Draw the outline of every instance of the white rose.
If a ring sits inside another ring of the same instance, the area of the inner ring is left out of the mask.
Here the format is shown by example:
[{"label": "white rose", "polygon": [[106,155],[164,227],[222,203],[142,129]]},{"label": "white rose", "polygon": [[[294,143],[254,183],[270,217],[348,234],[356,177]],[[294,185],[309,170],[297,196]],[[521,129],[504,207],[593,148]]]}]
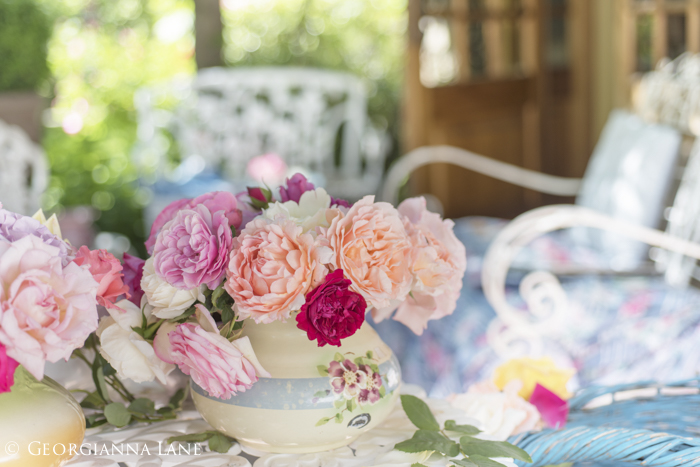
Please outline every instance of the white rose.
[{"label": "white rose", "polygon": [[469,416],[479,421],[484,433],[490,435],[495,439],[504,441],[512,435],[532,430],[536,427],[540,419],[538,409],[517,394],[522,384],[519,380],[514,380],[507,384],[502,393],[493,383],[479,383],[469,388],[468,393],[453,395],[449,400],[453,407],[463,410]]},{"label": "white rose", "polygon": [[291,201],[270,203],[268,208],[264,210],[262,217],[273,220],[279,217],[291,220],[303,228],[303,232],[313,231],[317,227],[327,227],[331,224],[326,214],[331,205],[331,196],[322,188],[317,188],[302,194],[298,203]]},{"label": "white rose", "polygon": [[145,262],[142,276],[141,285],[145,297],[147,301],[153,308],[152,312],[154,316],[163,319],[170,319],[180,315],[194,303],[198,300],[204,303],[205,299],[202,292],[202,287],[185,290],[179,289],[169,284],[155,273],[152,256]]},{"label": "white rose", "polygon": [[139,383],[153,381],[155,377],[162,383],[166,384],[166,377],[176,366],[168,364],[157,357],[151,344],[131,329],[142,325],[142,314],[140,309],[128,300],[122,300],[115,304],[123,310],[107,308],[110,315],[101,319],[97,330],[97,335],[100,340],[100,353],[114,368],[120,378],[127,378]]}]

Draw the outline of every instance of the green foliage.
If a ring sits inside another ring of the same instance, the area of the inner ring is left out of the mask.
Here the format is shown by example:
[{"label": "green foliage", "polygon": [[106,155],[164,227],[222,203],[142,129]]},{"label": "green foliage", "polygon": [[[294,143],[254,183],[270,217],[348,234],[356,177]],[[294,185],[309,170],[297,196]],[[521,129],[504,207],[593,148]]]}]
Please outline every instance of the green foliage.
[{"label": "green foliage", "polygon": [[[429,451],[438,452],[450,458],[450,465],[465,467],[505,467],[500,463],[491,458],[511,458],[530,463],[532,459],[527,452],[509,443],[479,439],[472,436],[477,434],[481,431],[470,425],[457,425],[454,420],[446,420],[443,431],[426,403],[414,396],[402,395],[401,400],[403,408],[411,422],[419,429],[411,439],[396,444],[394,448],[402,452],[415,453]],[[446,431],[456,432],[462,434],[459,443],[447,435]]]},{"label": "green foliage", "polygon": [[208,441],[209,450],[221,453],[227,453],[233,445],[235,439],[223,434],[223,433],[216,431],[206,431],[201,433],[189,434],[168,438],[167,443],[171,444],[174,442],[190,442],[192,443]]},{"label": "green foliage", "polygon": [[39,87],[49,76],[49,69],[47,63],[47,43],[51,35],[51,22],[45,11],[33,0],[0,0],[0,91],[33,90]]},{"label": "green foliage", "polygon": [[348,71],[363,78],[368,89],[368,110],[373,123],[381,128],[388,129],[395,139],[398,133],[398,113],[404,67],[405,39],[407,20],[407,0],[232,0],[223,3],[222,13],[224,24],[224,58],[230,66],[279,65],[306,66]]}]

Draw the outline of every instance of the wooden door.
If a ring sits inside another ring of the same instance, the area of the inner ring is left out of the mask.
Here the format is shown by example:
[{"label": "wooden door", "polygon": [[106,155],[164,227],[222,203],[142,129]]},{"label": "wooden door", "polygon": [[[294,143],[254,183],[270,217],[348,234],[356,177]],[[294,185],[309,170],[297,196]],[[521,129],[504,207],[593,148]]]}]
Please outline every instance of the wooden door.
[{"label": "wooden door", "polygon": [[[409,0],[409,50],[405,104],[405,150],[427,145],[449,144],[526,168],[566,176],[581,176],[592,146],[586,96],[588,82],[572,76],[570,54],[571,47],[581,50],[578,60],[586,59],[587,45],[575,28],[566,28],[572,15],[586,23],[588,13],[587,0]],[[440,199],[448,216],[481,215],[511,217],[550,200],[531,192],[450,166],[435,164],[417,172],[412,179],[411,190],[415,193],[432,193]],[[579,131],[573,134],[574,124]]]}]

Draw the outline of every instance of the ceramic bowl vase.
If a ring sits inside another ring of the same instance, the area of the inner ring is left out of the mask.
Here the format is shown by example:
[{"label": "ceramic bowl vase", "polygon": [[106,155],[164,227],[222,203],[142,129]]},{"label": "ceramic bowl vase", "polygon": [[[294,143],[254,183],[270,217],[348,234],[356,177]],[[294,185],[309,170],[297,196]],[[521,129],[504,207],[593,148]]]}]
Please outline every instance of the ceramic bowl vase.
[{"label": "ceramic bowl vase", "polygon": [[20,365],[14,374],[15,382],[10,392],[0,394],[0,466],[5,467],[56,467],[62,465],[79,450],[85,434],[85,419],[81,407],[68,391],[47,376],[39,382]]},{"label": "ceramic bowl vase", "polygon": [[191,383],[193,399],[199,412],[208,423],[247,446],[260,451],[282,453],[302,453],[323,451],[347,445],[365,432],[380,424],[391,412],[398,398],[401,381],[400,367],[390,348],[383,342],[373,328],[366,323],[352,336],[343,340],[341,347],[330,346],[318,347],[316,341],[310,341],[305,333],[296,327],[296,321],[292,318],[285,323],[256,324],[252,321],[246,323],[243,334],[249,337],[253,348],[262,366],[271,374],[272,378],[260,378],[251,389],[225,400],[213,397],[195,383]]}]

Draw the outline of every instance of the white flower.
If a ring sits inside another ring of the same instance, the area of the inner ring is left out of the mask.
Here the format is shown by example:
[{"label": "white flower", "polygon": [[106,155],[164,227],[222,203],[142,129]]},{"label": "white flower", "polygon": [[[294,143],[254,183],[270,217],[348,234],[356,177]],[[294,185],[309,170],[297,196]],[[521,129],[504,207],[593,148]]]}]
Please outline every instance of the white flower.
[{"label": "white flower", "polygon": [[119,377],[130,379],[138,383],[153,381],[155,377],[162,383],[166,384],[166,377],[176,366],[164,362],[157,357],[151,344],[131,329],[142,325],[142,314],[140,309],[128,300],[121,300],[116,304],[122,310],[107,308],[110,315],[101,319],[97,330],[97,335],[100,340],[100,353],[112,366],[116,370]]},{"label": "white flower", "polygon": [[265,218],[273,220],[279,217],[291,220],[303,228],[303,232],[314,231],[316,227],[329,227],[330,221],[327,217],[327,212],[331,205],[331,197],[322,187],[302,193],[299,203],[292,201],[270,203],[269,207],[265,209],[262,215]]},{"label": "white flower", "polygon": [[479,421],[484,433],[490,435],[495,439],[504,441],[512,435],[531,430],[535,428],[540,420],[538,409],[517,394],[522,384],[519,380],[514,380],[507,384],[502,393],[492,382],[479,383],[470,387],[467,393],[454,395],[449,400],[452,406],[465,411],[467,415]]},{"label": "white flower", "polygon": [[198,300],[204,302],[205,298],[200,287],[187,290],[179,289],[171,285],[155,273],[152,256],[144,263],[143,276],[141,282],[141,286],[148,304],[153,307],[152,314],[157,317],[163,319],[170,319],[180,315],[193,304]]}]

